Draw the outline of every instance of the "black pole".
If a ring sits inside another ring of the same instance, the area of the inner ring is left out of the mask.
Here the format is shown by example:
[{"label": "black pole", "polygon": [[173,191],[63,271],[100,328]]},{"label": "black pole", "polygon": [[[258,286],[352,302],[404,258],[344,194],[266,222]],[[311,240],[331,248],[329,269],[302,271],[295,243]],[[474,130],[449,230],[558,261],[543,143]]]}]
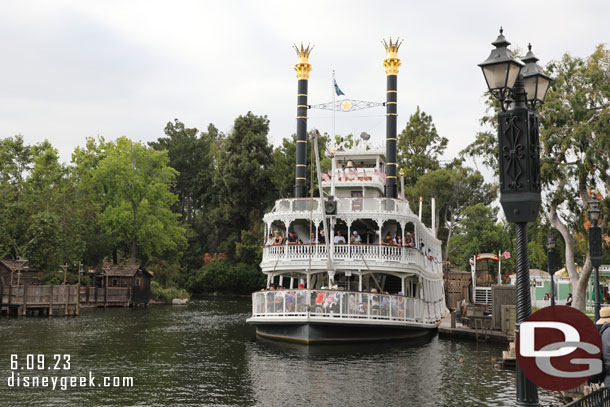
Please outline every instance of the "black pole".
[{"label": "black pole", "polygon": [[302,198],[307,196],[306,173],[306,160],[307,142],[306,138],[307,132],[307,102],[308,80],[299,78],[298,83],[297,110],[296,152],[295,185],[295,198]]},{"label": "black pole", "polygon": [[[531,304],[530,289],[529,268],[528,247],[527,222],[520,222],[516,224],[516,247],[517,251],[516,256],[516,334],[518,335],[521,323],[525,321],[531,313]],[[536,385],[529,381],[520,368],[517,360],[516,366],[517,406],[539,406],[538,399],[538,394]]]},{"label": "black pole", "polygon": [[386,113],[386,158],[385,171],[386,177],[385,196],[389,198],[398,198],[397,173],[397,74],[387,74]]},{"label": "black pole", "polygon": [[551,248],[547,248],[547,270],[550,276],[551,283],[551,306],[555,306],[554,279],[554,273],[555,271],[553,266],[552,265],[552,259],[553,249]]},{"label": "black pole", "polygon": [[594,305],[595,321],[599,320],[600,316],[601,303],[599,281],[599,267],[602,261],[602,250],[601,229],[597,224],[597,219],[589,229],[589,251],[590,259],[595,271],[594,278]]},{"label": "black pole", "polygon": [[595,321],[598,321],[600,318],[601,303],[600,300],[601,299],[599,281],[599,269],[598,267],[594,267],[595,273],[595,281],[594,288],[595,286],[594,309]]},{"label": "black pole", "polygon": [[550,275],[551,281],[551,306],[555,306],[555,298],[554,279],[554,270],[552,270]]}]

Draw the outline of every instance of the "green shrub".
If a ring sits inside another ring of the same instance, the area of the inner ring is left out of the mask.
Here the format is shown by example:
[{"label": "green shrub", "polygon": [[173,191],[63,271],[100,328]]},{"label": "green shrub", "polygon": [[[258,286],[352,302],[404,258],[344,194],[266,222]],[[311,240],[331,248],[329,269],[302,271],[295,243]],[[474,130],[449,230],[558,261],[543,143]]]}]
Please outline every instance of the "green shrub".
[{"label": "green shrub", "polygon": [[153,280],[151,283],[151,296],[156,299],[163,300],[170,302],[175,298],[187,299],[191,298],[189,294],[186,290],[177,288],[175,287],[163,288],[158,282]]},{"label": "green shrub", "polygon": [[243,263],[232,264],[226,260],[218,260],[210,263],[199,270],[189,281],[189,291],[196,293],[207,293],[218,292],[236,294],[248,294],[264,286],[266,279],[264,275],[257,266]]}]

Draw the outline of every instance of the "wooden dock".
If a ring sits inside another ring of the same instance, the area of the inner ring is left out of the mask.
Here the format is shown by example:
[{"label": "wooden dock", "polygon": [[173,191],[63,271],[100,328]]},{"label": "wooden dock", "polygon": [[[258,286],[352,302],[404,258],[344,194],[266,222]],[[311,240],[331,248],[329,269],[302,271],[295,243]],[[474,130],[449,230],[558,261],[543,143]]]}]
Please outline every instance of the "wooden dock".
[{"label": "wooden dock", "polygon": [[74,285],[12,285],[0,287],[0,314],[5,314],[9,316],[16,316],[37,315],[41,316],[62,315],[79,315],[81,307],[105,307],[130,306],[130,287],[93,287]]},{"label": "wooden dock", "polygon": [[481,327],[476,329],[474,328],[464,326],[458,322],[455,323],[455,327],[452,327],[450,316],[443,318],[438,329],[439,336],[445,337],[471,339],[469,340],[503,343],[507,344],[513,339],[500,331]]}]

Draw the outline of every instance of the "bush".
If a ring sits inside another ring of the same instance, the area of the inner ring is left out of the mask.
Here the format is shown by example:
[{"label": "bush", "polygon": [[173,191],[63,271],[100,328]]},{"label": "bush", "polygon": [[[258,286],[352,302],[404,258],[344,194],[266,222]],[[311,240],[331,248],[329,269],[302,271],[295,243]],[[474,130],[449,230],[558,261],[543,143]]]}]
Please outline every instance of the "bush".
[{"label": "bush", "polygon": [[152,280],[151,283],[151,296],[156,299],[163,300],[170,302],[175,298],[187,299],[191,298],[189,294],[186,290],[177,288],[176,287],[164,288],[156,281]]},{"label": "bush", "polygon": [[266,278],[257,266],[244,263],[231,264],[226,260],[218,260],[210,263],[199,270],[189,281],[189,291],[196,293],[207,293],[218,292],[236,294],[248,294],[264,286]]}]

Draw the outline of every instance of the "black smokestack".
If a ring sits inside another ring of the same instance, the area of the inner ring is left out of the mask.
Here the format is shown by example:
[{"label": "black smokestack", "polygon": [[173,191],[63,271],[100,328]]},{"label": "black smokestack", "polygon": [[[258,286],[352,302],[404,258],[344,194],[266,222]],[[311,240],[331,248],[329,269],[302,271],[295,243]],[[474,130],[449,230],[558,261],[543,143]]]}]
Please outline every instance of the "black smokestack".
[{"label": "black smokestack", "polygon": [[307,102],[308,82],[311,66],[308,62],[308,58],[312,48],[309,45],[305,48],[302,43],[300,48],[295,45],[299,61],[295,66],[298,80],[297,111],[296,151],[295,186],[295,198],[307,197],[306,173],[307,139],[307,111],[308,107]]},{"label": "black smokestack", "polygon": [[397,56],[397,52],[402,42],[397,39],[394,43],[390,38],[389,42],[383,41],[386,51],[387,57],[384,61],[384,65],[386,69],[387,80],[386,107],[386,162],[385,171],[386,175],[385,196],[391,198],[398,198],[397,171],[397,79],[398,69],[401,64],[400,60]]},{"label": "black smokestack", "polygon": [[299,78],[298,83],[297,110],[296,150],[295,188],[295,197],[307,197],[306,173],[307,139],[307,102],[308,80]]},{"label": "black smokestack", "polygon": [[386,177],[385,196],[391,198],[397,198],[398,194],[397,177],[397,75],[387,75],[387,82],[386,111],[386,163],[385,169]]}]

